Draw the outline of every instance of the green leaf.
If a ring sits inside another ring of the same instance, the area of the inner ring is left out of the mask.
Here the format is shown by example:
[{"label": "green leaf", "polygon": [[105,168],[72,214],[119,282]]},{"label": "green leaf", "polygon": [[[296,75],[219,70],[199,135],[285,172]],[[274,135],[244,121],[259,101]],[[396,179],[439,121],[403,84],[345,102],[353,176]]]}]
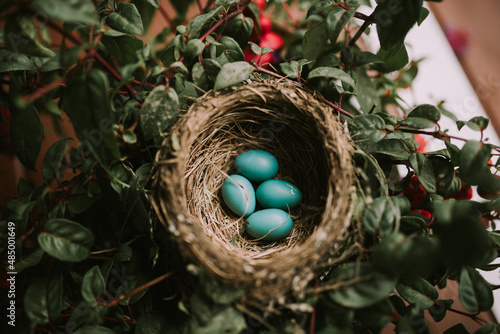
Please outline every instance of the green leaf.
[{"label": "green leaf", "polygon": [[363,112],[367,113],[371,111],[374,106],[374,112],[379,112],[381,104],[375,86],[369,76],[368,76],[364,67],[356,67],[355,71],[358,77],[356,84],[356,90],[357,94],[356,98],[360,105]]},{"label": "green leaf", "polygon": [[494,302],[492,290],[489,284],[474,268],[468,267],[463,267],[460,274],[459,283],[459,298],[461,303],[467,311],[473,313],[490,310]]},{"label": "green leaf", "polygon": [[149,4],[155,8],[159,8],[159,0],[141,0]]},{"label": "green leaf", "polygon": [[455,178],[455,171],[453,165],[446,159],[439,156],[433,156],[427,157],[423,154],[418,152],[411,155],[409,159],[410,165],[415,171],[419,181],[425,190],[430,193],[437,193],[447,198],[451,187]]},{"label": "green leaf", "polygon": [[[122,296],[148,283],[151,279],[148,274],[142,274],[140,275],[134,275],[129,277],[122,281],[119,287],[116,292],[116,296]],[[149,289],[144,289],[137,293],[136,293],[120,302],[121,305],[131,305],[135,303],[143,297]]]},{"label": "green leaf", "polygon": [[196,38],[200,38],[201,33],[205,27],[209,25],[214,21],[216,16],[223,10],[223,6],[217,6],[208,13],[195,16],[190,22],[185,29],[189,32],[189,38],[191,39]]},{"label": "green leaf", "polygon": [[366,232],[373,234],[379,234],[386,236],[393,232],[395,221],[399,220],[400,214],[398,206],[391,202],[390,198],[382,197],[376,197],[372,203],[368,204],[362,219],[363,226]]},{"label": "green leaf", "polygon": [[228,63],[223,66],[222,67],[215,81],[214,90],[221,90],[228,87],[235,85],[250,77],[253,71],[254,67],[246,62],[241,62]]},{"label": "green leaf", "polygon": [[438,293],[436,289],[428,281],[424,279],[419,277],[414,277],[416,278],[406,279],[401,281],[396,285],[396,289],[401,297],[411,304],[416,304],[420,308],[427,309],[433,306],[435,302],[438,297]]},{"label": "green leaf", "polygon": [[396,281],[395,279],[389,278],[379,272],[373,271],[371,265],[367,263],[358,263],[350,262],[335,270],[329,279],[334,282],[342,282],[342,285],[335,289],[328,292],[328,296],[335,302],[345,307],[358,309],[373,305],[387,298],[394,290]]},{"label": "green leaf", "polygon": [[421,9],[419,18],[417,22],[418,26],[420,26],[428,16],[430,12],[427,8],[423,7]]},{"label": "green leaf", "polygon": [[326,18],[327,32],[328,37],[333,44],[335,44],[340,34],[344,28],[351,18],[353,18],[355,11],[354,9],[345,10],[344,8],[337,6],[333,7]]},{"label": "green leaf", "polygon": [[115,30],[106,30],[102,36],[101,41],[105,47],[107,52],[121,65],[133,64],[138,61],[137,52],[142,49],[144,45],[141,39],[135,36],[128,34],[123,33]]},{"label": "green leaf", "polygon": [[369,142],[370,143],[376,143],[385,138],[386,136],[385,128],[385,124],[384,120],[380,117],[376,115],[360,115],[354,117],[348,124],[351,138],[357,143]]},{"label": "green leaf", "polygon": [[79,23],[89,24],[97,24],[99,23],[94,5],[91,0],[33,0],[31,5],[35,12],[41,14],[45,17],[56,20]]},{"label": "green leaf", "polygon": [[427,104],[423,104],[416,107],[408,114],[407,118],[399,123],[402,126],[406,126],[417,129],[422,129],[434,127],[439,120],[441,115],[439,111],[435,106]]},{"label": "green leaf", "polygon": [[173,6],[174,7],[176,12],[182,20],[183,17],[184,18],[190,5],[191,4],[195,1],[193,0],[171,0],[170,2]]},{"label": "green leaf", "polygon": [[305,58],[316,59],[322,51],[324,49],[320,46],[323,46],[328,37],[326,20],[323,21],[306,32],[303,39],[302,44],[303,55]]},{"label": "green leaf", "polygon": [[447,309],[450,309],[454,303],[454,299],[450,299],[442,300],[440,299],[436,301],[435,305],[428,309],[429,313],[435,322],[439,322],[443,320],[446,316],[447,312]]},{"label": "green leaf", "polygon": [[49,276],[45,276],[36,280],[27,289],[24,295],[24,310],[32,325],[43,325],[55,322],[60,318],[60,314],[63,308],[63,278],[61,274],[57,274]]},{"label": "green leaf", "polygon": [[244,59],[244,55],[242,50],[238,43],[231,37],[227,36],[222,36],[219,42],[223,44],[225,48],[224,53],[228,59],[230,61],[234,62],[243,61]]},{"label": "green leaf", "polygon": [[18,16],[9,15],[5,24],[5,47],[10,50],[16,53],[21,53],[29,56],[38,57],[52,57],[56,55],[55,53],[40,42],[36,27],[31,16],[20,15]]},{"label": "green leaf", "polygon": [[224,333],[232,333],[236,334],[241,332],[247,328],[245,318],[242,313],[231,306],[230,306],[223,309],[215,314],[209,319],[207,323],[201,326],[194,323],[192,327],[193,333],[201,334]]},{"label": "green leaf", "polygon": [[465,124],[470,128],[477,131],[482,131],[486,129],[489,124],[489,119],[486,118],[481,116],[478,116],[471,119],[467,122]]},{"label": "green leaf", "polygon": [[91,231],[77,223],[66,219],[49,219],[44,225],[43,229],[38,236],[38,241],[40,245],[45,252],[61,261],[78,262],[85,260],[90,254],[90,248],[94,242],[94,238]]},{"label": "green leaf", "polygon": [[445,334],[468,334],[470,333],[465,326],[461,323],[459,323],[449,328],[442,333]]},{"label": "green leaf", "polygon": [[0,50],[0,73],[8,72],[13,71],[21,71],[26,70],[31,71],[35,70],[35,67],[31,60],[25,55],[19,53],[6,50]]},{"label": "green leaf", "polygon": [[373,64],[373,68],[383,73],[387,73],[399,70],[408,64],[409,59],[405,44],[397,45],[388,51],[381,48],[377,54],[383,61],[382,63]]},{"label": "green leaf", "polygon": [[48,184],[63,171],[63,162],[67,148],[68,144],[69,138],[64,138],[51,145],[44,157],[42,163],[42,173],[46,184]]},{"label": "green leaf", "polygon": [[83,277],[81,289],[81,294],[84,300],[91,302],[100,302],[105,296],[106,283],[98,266],[94,266],[86,272]]},{"label": "green leaf", "polygon": [[32,170],[34,170],[44,136],[43,126],[38,112],[33,105],[29,105],[24,108],[17,108],[12,110],[10,124],[10,139],[14,150],[17,156],[23,165]]},{"label": "green leaf", "polygon": [[423,4],[423,0],[398,0],[396,1],[380,1],[374,12],[374,16],[377,27],[377,32],[379,39],[382,48],[387,50],[399,43],[402,43],[408,32],[415,23],[419,20],[422,6]]},{"label": "green leaf", "polygon": [[359,51],[354,54],[353,65],[357,67],[362,66],[369,64],[382,63],[383,61],[379,56],[370,52],[364,51]]},{"label": "green leaf", "polygon": [[188,63],[190,63],[201,53],[202,53],[205,47],[205,43],[198,39],[190,39],[186,45],[185,56]]},{"label": "green leaf", "polygon": [[312,70],[309,74],[308,79],[310,79],[318,77],[322,77],[339,80],[346,84],[355,90],[356,86],[356,83],[351,76],[350,76],[344,71],[337,68],[331,67],[319,67]]},{"label": "green leaf", "polygon": [[45,253],[44,253],[43,249],[39,248],[38,248],[29,254],[23,254],[23,257],[16,262],[15,265],[15,270],[14,270],[18,275],[26,269],[34,266],[38,264],[42,258]]},{"label": "green leaf", "polygon": [[116,332],[108,328],[100,326],[94,325],[90,325],[92,326],[87,326],[80,328],[73,333],[75,334],[115,334]]},{"label": "green leaf", "polygon": [[126,33],[142,35],[144,31],[142,20],[139,12],[134,4],[125,2],[121,2],[117,8],[115,12],[106,17],[106,24],[113,29]]},{"label": "green leaf", "polygon": [[179,114],[178,105],[179,107],[179,101],[178,96],[175,90],[170,87],[167,91],[165,86],[161,85],[153,89],[145,100],[141,109],[141,115],[140,122],[144,135],[147,140],[159,135],[176,121]]},{"label": "green leaf", "polygon": [[484,325],[476,331],[475,330],[474,334],[495,334],[497,333],[496,328],[497,330],[497,326],[494,326],[496,325],[492,323],[488,323]]},{"label": "green leaf", "polygon": [[120,154],[115,136],[112,126],[114,122],[114,115],[111,108],[109,89],[109,83],[106,75],[101,71],[93,68],[89,73],[78,75],[68,83],[62,95],[63,105],[64,109],[68,115],[78,138],[83,145],[93,153],[96,158],[103,166],[107,166],[107,161],[111,158],[120,159]]},{"label": "green leaf", "polygon": [[469,140],[465,143],[460,154],[459,161],[459,168],[461,177],[467,184],[475,185],[481,182],[482,175],[491,175],[487,166],[487,164],[491,156],[492,147],[490,144],[486,144],[476,141]]},{"label": "green leaf", "polygon": [[414,148],[410,146],[406,140],[389,138],[391,139],[384,139],[379,142],[375,144],[367,143],[364,147],[369,153],[376,154],[374,153],[384,154],[397,159],[401,159],[405,160],[409,158],[411,153],[414,151]]}]

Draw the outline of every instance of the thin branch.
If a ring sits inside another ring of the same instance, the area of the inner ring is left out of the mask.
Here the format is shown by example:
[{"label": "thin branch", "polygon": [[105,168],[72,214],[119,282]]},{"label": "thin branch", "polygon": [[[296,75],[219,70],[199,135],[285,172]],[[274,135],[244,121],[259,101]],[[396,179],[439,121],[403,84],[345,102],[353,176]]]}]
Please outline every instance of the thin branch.
[{"label": "thin branch", "polygon": [[366,30],[373,22],[374,24],[374,19],[373,12],[371,15],[363,18],[361,18],[365,20],[364,21],[362,25],[358,30],[353,38],[349,41],[349,45],[352,46],[353,46]]},{"label": "thin branch", "polygon": [[202,41],[206,38],[220,26],[224,23],[228,21],[232,18],[242,13],[248,6],[250,2],[250,0],[244,0],[240,5],[235,8],[237,9],[231,12],[230,12],[214,24],[204,35],[200,37],[201,42]]},{"label": "thin branch", "polygon": [[115,299],[114,299],[106,305],[108,308],[115,307],[121,302],[126,299],[140,292],[149,288],[150,287],[175,274],[175,271],[171,271],[159,277],[158,277],[147,283]]},{"label": "thin branch", "polygon": [[[350,118],[351,118],[355,117],[347,111],[343,109],[339,106],[335,104],[321,96],[316,95],[317,99],[325,103],[331,107],[338,112]],[[256,65],[255,67],[257,71],[271,75],[280,79],[289,81],[295,83],[295,81],[291,80],[265,68],[259,65]],[[311,93],[312,93],[310,89],[309,89],[303,85],[301,85],[305,90]]]}]

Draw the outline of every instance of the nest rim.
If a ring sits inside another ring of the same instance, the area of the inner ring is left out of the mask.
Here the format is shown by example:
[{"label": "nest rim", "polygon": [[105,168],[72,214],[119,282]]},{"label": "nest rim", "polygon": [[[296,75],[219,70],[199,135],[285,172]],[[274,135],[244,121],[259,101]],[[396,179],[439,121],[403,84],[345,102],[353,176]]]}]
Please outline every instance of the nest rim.
[{"label": "nest rim", "polygon": [[[247,288],[246,297],[261,302],[284,302],[288,293],[301,294],[308,283],[317,275],[346,258],[353,251],[344,249],[345,244],[354,245],[353,232],[349,232],[355,194],[355,168],[352,160],[353,144],[343,130],[339,116],[330,108],[296,85],[284,82],[264,81],[241,85],[219,92],[209,92],[195,102],[169,133],[156,157],[156,170],[153,180],[153,206],[161,223],[177,237],[181,251],[186,259],[206,269],[227,284]],[[296,184],[306,197],[298,210],[290,212],[295,224],[307,213],[305,228],[294,232],[283,241],[257,244],[241,235],[240,243],[229,237],[244,224],[244,219],[231,214],[220,200],[220,188],[224,179],[229,175],[235,156],[249,149],[269,150],[281,162],[278,178]],[[308,151],[307,161],[300,164],[299,170],[308,164],[329,170],[314,181],[313,189],[326,182],[326,188],[321,191],[322,204],[312,203],[319,198],[311,195],[311,189],[301,189],[301,171],[290,177],[290,170],[281,170],[282,162],[295,161]],[[305,147],[300,154],[288,151],[296,133],[301,133],[295,147]],[[270,138],[260,135],[259,129],[271,129]],[[284,126],[291,133],[288,137],[276,131]],[[223,229],[232,231],[228,233],[217,233]],[[208,191],[203,182],[210,185]]]}]

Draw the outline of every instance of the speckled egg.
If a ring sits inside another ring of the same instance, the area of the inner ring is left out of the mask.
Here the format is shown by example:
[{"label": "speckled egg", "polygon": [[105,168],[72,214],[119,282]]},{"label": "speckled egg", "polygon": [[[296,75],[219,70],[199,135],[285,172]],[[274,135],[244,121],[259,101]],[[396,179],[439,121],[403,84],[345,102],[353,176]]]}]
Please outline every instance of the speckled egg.
[{"label": "speckled egg", "polygon": [[249,216],[254,212],[256,204],[255,191],[250,181],[241,175],[234,174],[225,180],[222,186],[222,196],[224,201],[231,211],[240,216]]},{"label": "speckled egg", "polygon": [[235,159],[235,168],[238,173],[248,178],[249,180],[259,182],[273,178],[277,174],[279,167],[277,159],[270,153],[262,150],[251,150],[253,151],[248,151],[241,154]]},{"label": "speckled egg", "polygon": [[302,195],[299,189],[294,185],[288,182],[281,180],[271,179],[273,180],[268,180],[259,185],[256,191],[256,198],[258,203],[265,208],[278,208],[286,211],[299,205],[302,199]]},{"label": "speckled egg", "polygon": [[269,241],[274,241],[282,239],[288,236],[293,226],[293,221],[288,213],[280,209],[265,209],[255,212],[247,218],[246,231],[253,237],[257,239]]}]

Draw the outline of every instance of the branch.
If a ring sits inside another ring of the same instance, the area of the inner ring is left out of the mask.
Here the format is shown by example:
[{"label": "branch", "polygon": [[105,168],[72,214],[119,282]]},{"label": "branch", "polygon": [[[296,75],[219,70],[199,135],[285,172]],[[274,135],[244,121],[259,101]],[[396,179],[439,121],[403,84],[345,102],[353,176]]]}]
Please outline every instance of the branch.
[{"label": "branch", "polygon": [[245,0],[240,4],[238,5],[234,11],[230,12],[229,12],[212,26],[204,35],[200,37],[201,42],[202,41],[218,28],[220,26],[224,23],[228,21],[232,18],[242,13],[248,6],[250,2],[250,0]]},{"label": "branch", "polygon": [[361,13],[356,12],[355,17],[365,20],[364,21],[362,25],[358,30],[353,38],[349,41],[349,45],[352,46],[356,43],[357,40],[361,37],[364,32],[371,24],[375,22],[374,17],[374,13],[373,13],[369,16],[367,16]]},{"label": "branch", "polygon": [[[315,95],[319,100],[325,103],[331,107],[338,112],[350,118],[351,118],[355,117],[347,111],[343,109],[339,106],[324,98],[325,97]],[[268,74],[278,78],[282,80],[285,80],[296,83],[296,82],[288,78],[284,77],[279,74],[269,70],[259,65],[255,65],[255,69],[260,72]],[[310,93],[314,93],[304,85],[300,84],[302,88]]]},{"label": "branch", "polygon": [[115,307],[121,302],[126,299],[140,292],[149,288],[150,287],[175,274],[175,271],[171,271],[159,277],[158,277],[147,283],[119,297],[114,299],[106,305],[108,308]]}]

